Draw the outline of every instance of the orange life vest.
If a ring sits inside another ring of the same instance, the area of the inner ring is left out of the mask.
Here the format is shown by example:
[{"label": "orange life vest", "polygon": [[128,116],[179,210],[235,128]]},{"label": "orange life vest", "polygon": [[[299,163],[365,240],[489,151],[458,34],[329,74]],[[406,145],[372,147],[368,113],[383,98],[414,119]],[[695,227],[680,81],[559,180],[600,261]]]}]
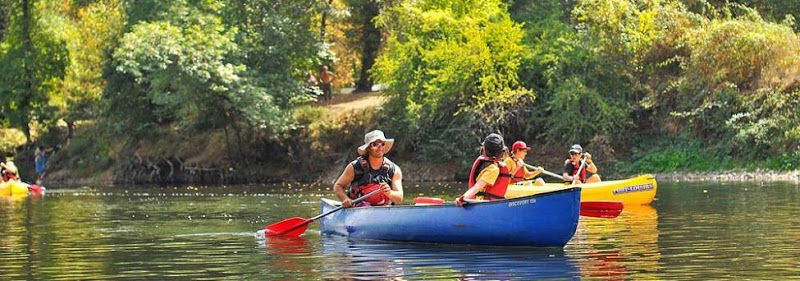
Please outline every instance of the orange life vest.
[{"label": "orange life vest", "polygon": [[500,171],[497,179],[494,184],[486,186],[483,191],[478,192],[476,196],[482,196],[486,199],[492,200],[505,199],[504,196],[511,179],[511,175],[507,166],[504,162],[494,157],[489,157],[482,155],[476,159],[471,169],[469,178],[468,187],[469,188],[475,185],[478,176],[482,170],[493,163],[498,165]]},{"label": "orange life vest", "polygon": [[512,175],[511,180],[510,182],[513,183],[521,182],[526,180],[525,177],[525,167],[520,167],[517,171],[517,172]]}]

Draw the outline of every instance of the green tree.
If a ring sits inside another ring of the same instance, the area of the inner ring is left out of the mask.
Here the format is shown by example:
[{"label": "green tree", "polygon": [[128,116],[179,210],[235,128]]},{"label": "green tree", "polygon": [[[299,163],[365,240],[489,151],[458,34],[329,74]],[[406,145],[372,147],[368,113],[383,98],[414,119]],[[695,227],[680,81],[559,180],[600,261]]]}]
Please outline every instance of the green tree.
[{"label": "green tree", "polygon": [[50,103],[57,106],[60,118],[68,124],[68,140],[74,135],[76,120],[95,120],[100,116],[102,108],[101,100],[106,81],[102,76],[103,69],[109,62],[109,54],[121,35],[125,17],[122,5],[118,0],[110,0],[106,1],[95,1],[81,5],[74,3],[62,16],[67,19],[63,28],[70,56],[70,64],[67,69],[62,88],[63,97],[54,100]]},{"label": "green tree", "polygon": [[382,13],[379,20],[389,33],[386,52],[378,59],[375,70],[381,82],[388,84],[391,97],[389,113],[397,122],[394,127],[407,129],[408,145],[437,161],[444,161],[454,158],[464,159],[463,154],[473,154],[472,149],[485,133],[505,130],[509,121],[527,113],[522,110],[534,100],[534,94],[519,85],[517,71],[520,65],[519,55],[524,49],[521,43],[523,33],[521,27],[510,19],[505,6],[499,1],[417,1],[403,3]]},{"label": "green tree", "polygon": [[313,27],[321,9],[319,0],[247,0],[234,2],[221,8],[221,15],[225,23],[237,29],[233,41],[238,47],[236,52],[231,54],[232,59],[241,64],[247,66],[247,72],[255,84],[267,91],[277,105],[288,107],[308,100],[304,93],[304,76],[307,70],[317,66],[327,49]]},{"label": "green tree", "polygon": [[0,81],[4,81],[0,86],[0,111],[9,122],[10,126],[21,128],[28,142],[32,142],[30,126],[32,122],[50,123],[55,121],[54,108],[49,104],[51,97],[60,95],[55,91],[65,74],[65,70],[69,62],[66,45],[42,20],[44,15],[40,14],[40,10],[47,5],[38,5],[32,0],[24,0],[19,2],[13,1],[8,5],[9,19],[8,31],[0,48]]},{"label": "green tree", "polygon": [[381,8],[381,1],[373,0],[346,0],[347,3],[352,9],[351,21],[354,27],[352,32],[358,35],[351,37],[357,40],[353,44],[360,47],[360,68],[358,72],[358,78],[355,89],[356,92],[364,92],[371,91],[374,82],[370,74],[371,70],[374,65],[381,47],[382,35],[382,29],[375,25],[375,19],[379,16]]}]

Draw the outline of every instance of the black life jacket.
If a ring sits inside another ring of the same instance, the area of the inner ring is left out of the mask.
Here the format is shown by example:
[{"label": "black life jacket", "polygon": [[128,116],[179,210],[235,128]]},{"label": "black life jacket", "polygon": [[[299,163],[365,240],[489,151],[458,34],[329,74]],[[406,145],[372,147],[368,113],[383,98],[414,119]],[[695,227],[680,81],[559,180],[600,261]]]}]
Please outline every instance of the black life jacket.
[{"label": "black life jacket", "polygon": [[489,157],[482,155],[476,159],[471,169],[467,188],[474,186],[481,171],[493,163],[498,165],[500,172],[494,184],[486,186],[483,190],[478,192],[475,197],[481,196],[485,199],[491,200],[504,199],[506,198],[504,196],[511,179],[511,175],[507,165],[502,161],[495,157]]},{"label": "black life jacket", "polygon": [[[354,178],[349,187],[347,194],[353,200],[370,192],[365,190],[365,188],[372,184],[388,183],[391,186],[396,165],[386,157],[383,158],[383,162],[380,168],[374,171],[370,166],[368,160],[364,156],[360,156],[349,164],[353,166],[355,174]],[[384,196],[386,195],[380,194],[373,196],[375,197]]]}]

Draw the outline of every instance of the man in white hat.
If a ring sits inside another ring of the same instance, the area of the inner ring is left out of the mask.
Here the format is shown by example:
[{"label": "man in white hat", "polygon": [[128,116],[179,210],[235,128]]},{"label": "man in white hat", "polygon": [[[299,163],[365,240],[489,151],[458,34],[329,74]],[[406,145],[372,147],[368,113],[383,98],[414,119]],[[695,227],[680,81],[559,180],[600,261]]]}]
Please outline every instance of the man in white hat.
[{"label": "man in white hat", "polygon": [[[570,147],[569,153],[571,157],[565,161],[563,176],[565,184],[573,184],[599,182],[601,181],[600,175],[596,173],[598,170],[592,159],[591,153],[585,153],[579,144],[575,144]],[[592,173],[591,176],[587,178],[587,172]]]},{"label": "man in white hat", "polygon": [[367,198],[356,206],[365,206],[369,205],[376,206],[392,204],[401,204],[403,200],[402,173],[399,167],[383,155],[390,151],[395,139],[387,139],[381,130],[373,130],[365,135],[364,144],[358,147],[357,151],[360,156],[348,164],[333,186],[333,190],[337,197],[342,201],[342,205],[347,208],[353,206],[352,200],[380,188],[383,192]]}]

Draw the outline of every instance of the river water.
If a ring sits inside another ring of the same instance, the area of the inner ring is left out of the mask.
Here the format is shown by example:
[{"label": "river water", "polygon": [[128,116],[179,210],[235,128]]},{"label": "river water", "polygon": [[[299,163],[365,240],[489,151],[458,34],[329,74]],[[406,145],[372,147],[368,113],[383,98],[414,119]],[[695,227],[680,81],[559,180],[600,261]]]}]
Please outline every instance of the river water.
[{"label": "river water", "polygon": [[[412,280],[520,280],[543,279],[574,280],[697,280],[739,279],[760,280],[799,280],[800,272],[800,186],[794,183],[660,182],[656,201],[650,206],[628,207],[615,219],[581,218],[576,236],[562,249],[488,247],[396,243],[351,240],[340,237],[322,237],[315,221],[300,238],[260,239],[254,234],[266,225],[294,216],[309,218],[319,214],[319,197],[330,197],[327,186],[314,185],[181,187],[135,187],[51,189],[44,198],[30,198],[20,201],[0,200],[0,280]],[[450,198],[463,191],[463,184],[453,183],[406,184],[406,201],[420,195]]]}]

